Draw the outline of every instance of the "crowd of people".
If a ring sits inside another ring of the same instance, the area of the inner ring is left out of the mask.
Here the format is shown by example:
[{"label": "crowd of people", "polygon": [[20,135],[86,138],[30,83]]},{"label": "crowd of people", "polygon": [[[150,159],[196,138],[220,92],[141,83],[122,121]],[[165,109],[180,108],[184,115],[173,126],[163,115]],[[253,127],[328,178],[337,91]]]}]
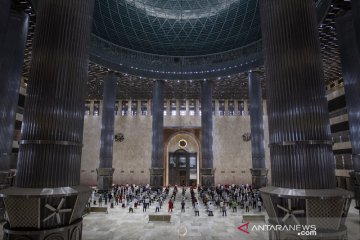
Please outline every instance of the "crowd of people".
[{"label": "crowd of people", "polygon": [[[237,185],[234,184],[229,186],[218,185],[215,189],[198,187],[199,196],[206,208],[209,214],[209,216],[213,216],[213,212],[215,207],[221,211],[223,216],[227,216],[227,209],[232,209],[232,212],[237,212],[238,208],[245,209],[245,212],[250,212],[250,207],[253,209],[257,209],[260,213],[262,210],[262,199],[258,191],[259,190],[253,190],[251,186],[247,184]],[[191,188],[191,195],[194,208],[196,208],[197,201],[194,190]]]},{"label": "crowd of people", "polygon": [[[260,212],[262,211],[262,198],[257,190],[253,190],[251,186],[247,184],[235,185],[219,185],[214,188],[209,188],[198,186],[197,188],[191,187],[182,187],[174,186],[170,195],[171,186],[167,186],[162,188],[152,188],[148,185],[144,186],[125,184],[127,185],[115,185],[110,191],[102,192],[94,190],[89,200],[88,207],[92,206],[109,206],[113,208],[117,205],[121,205],[122,208],[127,208],[129,213],[132,213],[141,206],[143,212],[147,212],[152,203],[155,207],[155,212],[159,212],[167,203],[167,212],[172,213],[174,208],[174,204],[176,200],[180,201],[181,212],[185,212],[185,208],[187,197],[186,192],[189,188],[191,201],[195,216],[200,216],[200,209],[199,205],[203,204],[209,217],[213,216],[215,207],[223,216],[227,216],[227,209],[237,213],[238,209],[245,209],[245,212],[249,212],[251,208]],[[182,195],[178,196],[180,190]]]}]

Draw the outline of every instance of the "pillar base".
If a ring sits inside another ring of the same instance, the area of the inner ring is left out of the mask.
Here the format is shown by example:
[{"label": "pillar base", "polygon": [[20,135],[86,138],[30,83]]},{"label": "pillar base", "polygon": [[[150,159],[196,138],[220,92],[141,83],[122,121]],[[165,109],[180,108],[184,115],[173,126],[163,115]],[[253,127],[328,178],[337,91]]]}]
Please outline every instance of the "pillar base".
[{"label": "pillar base", "polygon": [[[15,173],[16,172],[8,170],[10,171],[0,171],[0,190],[3,189],[5,189],[12,186],[14,182],[14,177]],[[6,221],[5,216],[5,208],[4,201],[0,200],[0,222]]]},{"label": "pillar base", "polygon": [[355,208],[359,210],[360,212],[360,172],[358,172],[352,171],[351,173],[350,171],[350,176],[352,181],[353,181],[354,196],[355,202]]},{"label": "pillar base", "polygon": [[13,185],[15,172],[10,170],[6,171],[0,171],[0,190],[11,186]]},{"label": "pillar base", "polygon": [[164,168],[151,168],[149,169],[150,173],[150,185],[152,188],[153,189],[159,188],[163,186],[164,179],[163,174],[164,176]]},{"label": "pillar base", "polygon": [[19,239],[28,239],[45,240],[52,239],[71,240],[75,240],[82,239],[82,217],[72,224],[64,227],[61,227],[41,230],[12,230],[7,222],[3,227],[4,235],[4,239],[14,240]]},{"label": "pillar base", "polygon": [[347,234],[345,222],[353,195],[352,192],[340,188],[330,189],[292,189],[269,186],[260,189],[262,199],[266,210],[269,216],[269,224],[286,226],[295,225],[314,225],[316,229],[311,236],[300,236],[298,231],[272,231],[270,234],[270,239],[345,239]]},{"label": "pillar base", "polygon": [[210,168],[203,168],[201,169],[200,170],[201,178],[201,182],[202,186],[209,187],[214,187],[215,185],[215,180],[214,176],[215,172],[216,169]]},{"label": "pillar base", "polygon": [[12,240],[13,239],[22,239],[22,236],[26,236],[26,239],[69,239],[81,239],[82,229],[82,218],[87,203],[88,203],[91,191],[89,187],[75,186],[73,187],[49,188],[23,188],[11,187],[0,191],[0,196],[4,200],[7,216],[7,222],[4,226],[4,239]]},{"label": "pillar base", "polygon": [[97,170],[96,168],[97,174],[97,188],[101,191],[107,191],[111,189],[112,189],[113,179],[113,174],[115,170],[114,168],[98,168]]},{"label": "pillar base", "polygon": [[259,189],[267,186],[267,184],[268,178],[267,180],[268,169],[264,168],[252,168],[250,170],[252,177],[252,188],[255,189]]}]

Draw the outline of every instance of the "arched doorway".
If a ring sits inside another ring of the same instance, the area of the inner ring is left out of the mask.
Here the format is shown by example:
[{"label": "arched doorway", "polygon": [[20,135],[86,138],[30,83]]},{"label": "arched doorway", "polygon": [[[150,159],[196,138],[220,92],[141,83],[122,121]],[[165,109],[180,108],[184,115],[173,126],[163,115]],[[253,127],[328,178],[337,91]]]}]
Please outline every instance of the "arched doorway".
[{"label": "arched doorway", "polygon": [[196,186],[199,182],[200,156],[200,148],[199,143],[197,139],[193,134],[186,132],[177,132],[169,137],[169,140],[165,144],[165,160],[164,164],[165,168],[165,184],[177,185]]}]

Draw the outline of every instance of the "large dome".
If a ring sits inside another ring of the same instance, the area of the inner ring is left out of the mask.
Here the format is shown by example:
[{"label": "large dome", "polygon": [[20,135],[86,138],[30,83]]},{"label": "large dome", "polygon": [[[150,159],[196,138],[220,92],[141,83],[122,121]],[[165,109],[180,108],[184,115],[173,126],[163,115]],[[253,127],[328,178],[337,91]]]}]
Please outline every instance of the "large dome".
[{"label": "large dome", "polygon": [[[160,55],[181,56],[189,56],[202,55],[222,52],[245,46],[260,39],[261,35],[259,13],[259,0],[96,0],[93,29],[93,33],[97,36],[116,45],[136,51]],[[317,4],[323,0],[314,0]]]},{"label": "large dome", "polygon": [[117,45],[137,51],[162,55],[183,56],[202,55],[226,51],[246,45],[255,41],[261,38],[259,22],[259,15],[258,0],[104,0],[96,0],[93,29],[93,34]]}]

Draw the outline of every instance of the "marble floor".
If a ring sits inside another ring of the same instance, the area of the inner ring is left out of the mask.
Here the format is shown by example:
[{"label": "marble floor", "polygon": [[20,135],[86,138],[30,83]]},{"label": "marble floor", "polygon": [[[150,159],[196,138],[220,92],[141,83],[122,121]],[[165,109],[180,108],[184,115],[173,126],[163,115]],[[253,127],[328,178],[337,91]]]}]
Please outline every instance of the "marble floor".
[{"label": "marble floor", "polygon": [[[120,205],[116,206],[112,209],[108,207],[108,213],[90,213],[84,217],[83,226],[83,240],[181,240],[243,240],[264,240],[268,239],[268,232],[256,231],[251,231],[249,235],[237,229],[242,223],[242,217],[245,213],[243,209],[237,212],[227,211],[227,217],[223,217],[219,210],[214,210],[214,217],[207,216],[204,205],[200,203],[200,217],[195,217],[189,196],[186,205],[185,213],[181,213],[180,200],[181,194],[178,194],[178,198],[175,202],[175,208],[173,213],[171,213],[171,223],[161,222],[148,222],[148,214],[155,214],[155,205],[151,206],[146,213],[143,213],[142,207],[134,210],[134,213],[128,213],[128,208],[122,209]],[[347,219],[348,235],[348,240],[360,240],[360,227],[359,214],[354,208],[353,202]],[[266,224],[259,222],[250,222],[249,229],[255,224],[260,225]],[[166,209],[162,208],[158,214],[168,214]],[[251,209],[250,213],[259,214],[256,210]],[[0,228],[0,240],[3,235],[1,226]],[[263,211],[262,214],[267,214]]]},{"label": "marble floor", "polygon": [[[194,240],[199,240],[250,239],[248,235],[237,229],[242,224],[242,216],[246,210],[241,210],[234,212],[228,209],[226,218],[222,216],[222,212],[215,208],[214,216],[208,216],[206,212],[205,207],[201,202],[200,207],[200,216],[195,217],[191,203],[189,190],[186,191],[187,198],[185,208],[185,212],[181,212],[181,193],[177,194],[177,198],[174,205],[174,209],[173,213],[169,213],[171,216],[171,222],[148,222],[148,214],[168,214],[167,209],[163,207],[159,213],[155,213],[155,208],[154,203],[144,214],[141,207],[134,210],[134,213],[128,213],[128,208],[122,209],[120,205],[108,210],[108,214],[100,213],[91,213],[84,218],[83,235],[83,239],[88,240],[100,240],[98,239],[115,240],[121,239],[128,240],[171,240],[179,239]],[[267,232],[258,232],[256,233],[251,233],[251,239],[268,239]],[[250,212],[259,214],[259,212],[250,208]],[[265,215],[265,212],[260,213]]]},{"label": "marble floor", "polygon": [[[214,211],[214,217],[207,216],[204,205],[200,203],[200,216],[195,218],[193,209],[189,197],[186,203],[186,209],[185,213],[181,213],[180,198],[180,194],[178,194],[178,198],[175,202],[175,208],[173,213],[171,213],[171,223],[159,222],[148,222],[148,214],[155,214],[155,205],[151,206],[146,213],[142,213],[142,208],[135,209],[133,213],[129,213],[127,208],[123,209],[119,206],[109,210],[108,214],[100,213],[92,213],[84,217],[83,240],[98,240],[102,239],[107,240],[173,240],[177,239],[196,240],[224,240],[239,239],[264,240],[269,239],[267,232],[257,231],[251,231],[249,235],[237,229],[242,223],[242,217],[245,213],[244,209],[237,212],[227,211],[227,216],[223,217],[219,210]],[[358,212],[352,205],[347,222],[348,228],[348,240],[360,240],[360,225]],[[266,224],[259,222],[254,222],[249,225],[250,229],[253,224],[260,225]],[[160,209],[160,214],[168,214],[166,209]],[[259,212],[251,209],[250,213],[258,214]]]}]

